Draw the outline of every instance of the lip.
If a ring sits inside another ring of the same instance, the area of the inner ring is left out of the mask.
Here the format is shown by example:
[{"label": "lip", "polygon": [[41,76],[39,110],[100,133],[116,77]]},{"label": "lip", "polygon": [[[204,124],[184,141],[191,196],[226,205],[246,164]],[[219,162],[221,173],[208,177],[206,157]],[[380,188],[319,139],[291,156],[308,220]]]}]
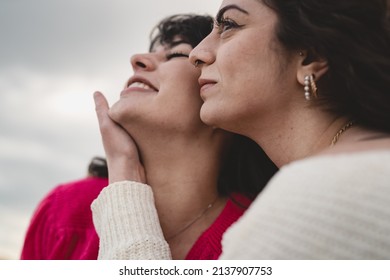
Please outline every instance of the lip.
[{"label": "lip", "polygon": [[202,93],[204,92],[215,85],[217,82],[214,80],[202,78],[200,78],[199,77],[198,82],[200,86],[200,92]]},{"label": "lip", "polygon": [[[157,93],[158,91],[157,87],[153,85],[154,84],[147,79],[143,77],[136,75],[130,78],[127,82],[125,87],[121,94],[121,96],[131,92],[142,92]],[[146,87],[134,85],[132,85],[136,83],[141,83],[147,85],[147,87]]]}]

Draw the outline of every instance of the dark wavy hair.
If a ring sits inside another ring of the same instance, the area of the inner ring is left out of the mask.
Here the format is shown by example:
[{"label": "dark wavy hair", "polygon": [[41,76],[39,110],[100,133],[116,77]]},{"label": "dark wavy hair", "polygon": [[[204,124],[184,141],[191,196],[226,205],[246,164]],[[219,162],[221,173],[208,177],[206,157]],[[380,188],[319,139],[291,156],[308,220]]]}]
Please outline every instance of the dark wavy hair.
[{"label": "dark wavy hair", "polygon": [[275,32],[277,38],[283,47],[288,51],[307,50],[312,58],[320,57],[327,59],[329,66],[329,71],[318,81],[319,95],[318,104],[324,105],[333,112],[339,115],[348,116],[365,126],[384,131],[390,132],[390,55],[389,14],[389,0],[260,0],[277,14],[278,20]]},{"label": "dark wavy hair", "polygon": [[[218,191],[220,195],[228,196],[234,193],[239,193],[253,199],[264,187],[277,170],[277,168],[264,152],[255,142],[248,138],[240,135],[233,134],[232,139],[223,156],[222,164],[218,180]],[[193,48],[203,40],[212,30],[213,20],[212,16],[189,14],[178,14],[166,18],[159,22],[157,26],[152,31],[150,37],[150,42],[149,52],[157,45],[170,45],[175,37],[179,36],[185,41],[189,43]]]},{"label": "dark wavy hair", "polygon": [[229,195],[233,193],[239,193],[253,199],[261,192],[271,178],[279,169],[275,165],[260,147],[259,145],[249,138],[238,134],[233,134],[232,142],[224,155],[218,182],[218,190],[221,195]]},{"label": "dark wavy hair", "polygon": [[172,42],[176,36],[180,36],[183,40],[189,43],[193,48],[197,45],[211,32],[213,23],[213,18],[207,15],[185,14],[176,14],[168,17],[159,22],[152,30],[150,36],[150,42],[149,51],[152,51],[155,46],[164,44],[169,46]]}]

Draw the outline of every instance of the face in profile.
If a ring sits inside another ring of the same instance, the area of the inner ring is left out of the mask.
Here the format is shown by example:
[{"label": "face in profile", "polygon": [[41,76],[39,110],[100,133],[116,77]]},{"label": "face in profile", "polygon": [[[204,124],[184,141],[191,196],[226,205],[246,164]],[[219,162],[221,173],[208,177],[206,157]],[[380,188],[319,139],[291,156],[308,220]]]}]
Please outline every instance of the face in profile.
[{"label": "face in profile", "polygon": [[[287,93],[292,82],[296,81],[296,73],[294,68],[290,68],[279,43],[275,37],[275,26],[277,22],[277,15],[260,1],[254,0],[224,0],[216,17],[213,31],[192,51],[190,59],[193,64],[198,59],[203,62],[200,66],[202,72],[200,79],[200,93],[204,103],[201,109],[201,118],[205,123],[243,134],[254,126],[253,120],[263,120],[283,113],[288,100]],[[255,127],[261,128],[261,124],[257,123]]]},{"label": "face in profile", "polygon": [[195,68],[189,61],[188,56],[192,49],[191,45],[184,41],[180,37],[176,37],[171,44],[155,46],[153,50],[149,53],[134,55],[131,59],[131,64],[135,73],[128,81],[126,86],[120,95],[120,100],[110,109],[110,115],[113,119],[124,127],[130,129],[136,125],[140,125],[162,129],[171,129],[178,130],[193,129],[201,126],[205,126],[200,119],[199,114],[202,101],[199,94],[199,88],[198,79],[200,74],[200,70]]}]

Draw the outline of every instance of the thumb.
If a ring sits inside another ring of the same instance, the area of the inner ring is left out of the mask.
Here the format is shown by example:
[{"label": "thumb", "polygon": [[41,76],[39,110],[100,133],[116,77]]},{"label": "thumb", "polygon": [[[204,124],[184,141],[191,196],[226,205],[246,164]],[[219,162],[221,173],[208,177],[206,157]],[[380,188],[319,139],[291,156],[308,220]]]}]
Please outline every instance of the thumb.
[{"label": "thumb", "polygon": [[94,96],[95,108],[96,112],[99,123],[103,123],[102,122],[107,115],[108,109],[109,111],[109,106],[107,101],[105,97],[102,93],[97,91],[97,92],[94,93],[93,98]]}]

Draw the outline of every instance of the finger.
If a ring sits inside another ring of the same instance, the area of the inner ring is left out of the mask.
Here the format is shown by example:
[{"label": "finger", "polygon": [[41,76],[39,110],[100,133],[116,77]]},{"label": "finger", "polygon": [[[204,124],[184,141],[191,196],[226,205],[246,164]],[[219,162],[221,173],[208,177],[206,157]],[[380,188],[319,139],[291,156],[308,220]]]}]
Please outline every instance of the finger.
[{"label": "finger", "polygon": [[98,120],[100,127],[106,121],[108,117],[108,113],[109,107],[108,103],[104,95],[100,92],[95,92],[94,95],[95,108]]},{"label": "finger", "polygon": [[98,92],[95,92],[93,96],[94,96],[95,108],[97,112],[98,113],[102,111],[105,112],[109,109],[109,106],[107,101],[105,97],[102,93],[97,91]]}]

